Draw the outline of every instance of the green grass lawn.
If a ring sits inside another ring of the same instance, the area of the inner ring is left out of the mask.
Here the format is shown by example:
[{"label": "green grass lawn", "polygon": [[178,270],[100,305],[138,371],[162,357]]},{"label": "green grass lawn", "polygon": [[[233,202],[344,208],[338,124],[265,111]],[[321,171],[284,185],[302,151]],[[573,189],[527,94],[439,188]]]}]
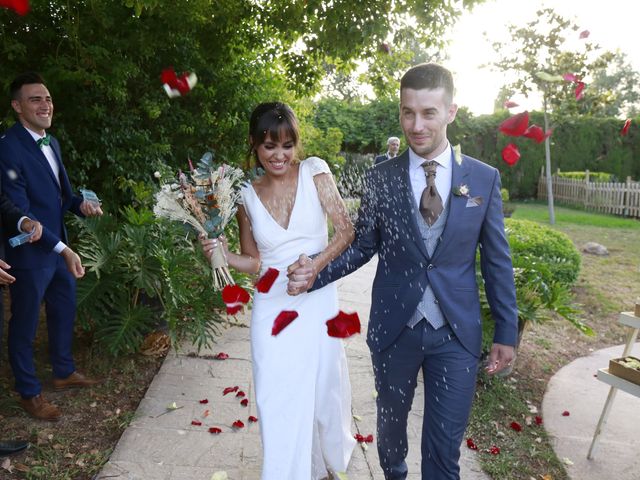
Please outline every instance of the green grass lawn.
[{"label": "green grass lawn", "polygon": [[[566,321],[557,318],[531,328],[531,335],[522,340],[516,372],[509,378],[491,378],[481,373],[467,435],[486,448],[494,443],[502,449],[500,455],[492,455],[482,452],[478,457],[485,471],[494,480],[527,480],[548,475],[555,480],[569,480],[563,464],[556,456],[545,430],[533,424],[525,426],[521,433],[514,432],[508,425],[514,420],[524,425],[535,416],[528,408],[532,405],[540,410],[545,384],[554,373],[567,363],[591,350],[622,343],[627,332],[615,325],[618,312],[631,310],[635,299],[640,296],[640,220],[593,213],[578,209],[555,206],[556,224],[550,227],[567,234],[579,251],[585,243],[592,241],[603,245],[610,251],[608,256],[581,255],[580,275],[573,289],[574,299],[582,312],[581,317],[596,333],[595,337],[585,337],[566,325]],[[516,202],[513,218],[534,221],[549,226],[547,204],[534,202]]]}]

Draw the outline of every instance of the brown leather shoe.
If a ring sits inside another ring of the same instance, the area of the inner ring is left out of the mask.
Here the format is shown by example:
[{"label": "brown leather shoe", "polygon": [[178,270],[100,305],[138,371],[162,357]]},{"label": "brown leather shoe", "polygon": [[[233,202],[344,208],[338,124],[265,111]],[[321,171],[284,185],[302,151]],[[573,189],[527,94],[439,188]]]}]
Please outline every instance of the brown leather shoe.
[{"label": "brown leather shoe", "polygon": [[86,388],[91,387],[99,383],[98,381],[89,378],[75,371],[68,378],[62,379],[54,378],[52,383],[55,391],[59,391],[68,389],[73,388]]},{"label": "brown leather shoe", "polygon": [[20,403],[22,407],[30,416],[38,419],[50,421],[57,421],[62,414],[56,405],[50,403],[41,396],[43,395],[38,395],[28,399],[21,398]]}]

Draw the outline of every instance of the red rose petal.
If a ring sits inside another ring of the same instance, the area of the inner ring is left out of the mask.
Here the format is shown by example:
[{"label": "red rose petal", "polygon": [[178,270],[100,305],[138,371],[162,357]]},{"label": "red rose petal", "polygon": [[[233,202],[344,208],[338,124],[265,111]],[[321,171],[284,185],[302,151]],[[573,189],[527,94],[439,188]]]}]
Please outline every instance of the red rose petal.
[{"label": "red rose petal", "polygon": [[504,107],[508,109],[518,107],[519,105],[519,104],[511,100],[507,100],[504,104]]},{"label": "red rose petal", "polygon": [[510,426],[513,430],[517,432],[521,432],[522,431],[522,427],[520,423],[513,421],[515,422],[511,422]]},{"label": "red rose petal", "polygon": [[520,158],[520,153],[516,145],[511,143],[503,148],[502,153],[502,157],[505,163],[507,163],[510,167],[516,164]]},{"label": "red rose petal", "polygon": [[526,111],[515,115],[505,120],[501,123],[499,127],[499,131],[506,135],[513,136],[520,136],[524,134],[528,127],[529,119],[529,115]]},{"label": "red rose petal", "polygon": [[488,450],[489,453],[493,455],[497,455],[500,454],[500,448],[494,445]]},{"label": "red rose petal", "polygon": [[8,8],[14,11],[19,15],[24,16],[30,9],[29,0],[0,0],[0,7]]},{"label": "red rose petal", "polygon": [[235,304],[231,305],[227,305],[226,312],[229,315],[234,315],[238,313],[239,311],[243,310],[243,305],[239,304]]},{"label": "red rose petal", "polygon": [[225,360],[229,358],[229,355],[223,352],[219,352],[215,357],[215,359],[220,360]]},{"label": "red rose petal", "polygon": [[372,443],[374,439],[373,435],[371,433],[364,438],[364,442],[367,443]]},{"label": "red rose petal", "polygon": [[202,424],[203,423],[197,420],[192,420],[191,425],[196,426],[201,426]]},{"label": "red rose petal", "polygon": [[538,143],[542,143],[545,139],[551,135],[551,129],[545,133],[541,127],[537,125],[533,124],[524,132],[523,137],[530,138],[534,140]]},{"label": "red rose petal", "polygon": [[567,74],[563,74],[562,77],[565,81],[570,82],[576,82],[578,81],[578,77],[574,74],[570,73],[565,73]]},{"label": "red rose petal", "polygon": [[220,428],[216,427],[210,427],[208,430],[209,433],[214,434],[218,434],[222,432],[222,430]]},{"label": "red rose petal", "polygon": [[364,443],[364,436],[358,433],[353,435],[355,436],[354,437],[358,443]]},{"label": "red rose petal", "polygon": [[208,402],[208,399],[203,399],[198,402],[201,404],[208,404],[209,400]]},{"label": "red rose petal", "polygon": [[239,420],[235,420],[237,421],[233,422],[232,426],[239,429],[244,427],[245,426],[243,422]]},{"label": "red rose petal", "polygon": [[588,30],[584,30],[579,34],[579,38],[581,39],[585,39],[589,37],[590,33],[590,31]]},{"label": "red rose petal", "polygon": [[562,416],[570,416],[570,412],[565,410],[565,411],[562,412]]},{"label": "red rose petal", "polygon": [[258,418],[254,416],[249,416],[248,419],[249,422],[254,423],[258,422]]},{"label": "red rose petal", "polygon": [[583,92],[585,87],[585,83],[580,81],[579,83],[578,81],[575,90],[575,96],[576,100],[579,100],[583,98]]},{"label": "red rose petal", "polygon": [[257,291],[261,293],[268,293],[279,274],[278,270],[274,268],[269,268],[261,278],[257,282],[255,286]]},{"label": "red rose petal", "polygon": [[276,318],[273,325],[272,330],[272,335],[275,336],[277,335],[285,328],[296,318],[298,317],[298,313],[294,311],[281,311]]},{"label": "red rose petal", "polygon": [[472,438],[468,438],[466,441],[467,445],[468,448],[472,450],[478,450],[478,448],[473,439]]},{"label": "red rose petal", "polygon": [[626,120],[622,129],[620,133],[623,136],[627,135],[632,121],[631,119],[626,119]]},{"label": "red rose petal", "polygon": [[239,398],[245,397],[246,393],[240,390],[236,393],[236,397],[241,397]]},{"label": "red rose petal", "polygon": [[248,399],[244,398],[246,399],[243,399],[240,403],[242,406],[246,407],[248,404]]},{"label": "red rose petal", "polygon": [[337,338],[347,338],[361,331],[361,326],[357,312],[349,314],[339,311],[338,315],[326,322],[328,335]]},{"label": "red rose petal", "polygon": [[208,409],[204,411],[202,417],[204,418],[208,417],[208,416],[210,412]]},{"label": "red rose petal", "polygon": [[536,415],[535,420],[536,425],[542,425],[543,421],[542,417],[538,416],[537,417]]},{"label": "red rose petal", "polygon": [[168,67],[170,68],[163,69],[161,73],[161,81],[163,84],[167,84],[170,86],[175,85],[177,78],[175,71],[173,67]]},{"label": "red rose petal", "polygon": [[227,393],[237,392],[239,388],[238,386],[233,386],[235,387],[226,387],[223,391],[223,396],[229,394]]},{"label": "red rose petal", "polygon": [[244,289],[238,285],[234,284],[225,286],[222,291],[222,298],[227,308],[227,314],[233,315],[242,309],[242,304],[248,303],[250,299],[250,294]]}]

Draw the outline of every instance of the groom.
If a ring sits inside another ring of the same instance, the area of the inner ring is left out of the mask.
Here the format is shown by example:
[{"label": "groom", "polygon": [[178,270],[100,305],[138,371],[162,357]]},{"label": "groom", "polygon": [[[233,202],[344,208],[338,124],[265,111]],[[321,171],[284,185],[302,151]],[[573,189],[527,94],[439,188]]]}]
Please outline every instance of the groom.
[{"label": "groom", "polygon": [[512,264],[503,222],[499,171],[452,148],[447,138],[447,127],[455,118],[458,106],[453,103],[453,80],[450,72],[437,64],[422,64],[409,69],[402,78],[400,92],[400,123],[410,148],[400,156],[376,166],[367,172],[354,243],[319,275],[312,260],[303,255],[289,270],[291,294],[303,291],[311,285],[314,290],[348,274],[368,262],[377,252],[379,259],[373,286],[371,309],[367,340],[371,353],[377,393],[377,426],[379,458],[386,480],[407,479],[407,422],[420,370],[423,374],[425,399],[422,438],[422,480],[459,479],[460,449],[472,403],[481,349],[481,314],[476,276],[476,250],[480,247],[481,267],[487,297],[495,324],[495,333],[487,367],[489,373],[499,372],[513,361],[517,334],[517,313]]}]

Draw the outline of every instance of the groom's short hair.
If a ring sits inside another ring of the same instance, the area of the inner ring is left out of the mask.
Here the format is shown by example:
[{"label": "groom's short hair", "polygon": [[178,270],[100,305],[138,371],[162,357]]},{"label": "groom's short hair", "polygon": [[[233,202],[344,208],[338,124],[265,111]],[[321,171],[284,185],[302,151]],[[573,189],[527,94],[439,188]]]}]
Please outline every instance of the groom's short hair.
[{"label": "groom's short hair", "polygon": [[410,68],[402,77],[400,83],[400,90],[407,89],[412,89],[416,90],[427,89],[431,90],[439,88],[443,88],[447,95],[448,103],[453,103],[454,87],[453,78],[451,72],[447,69],[435,63],[423,63]]}]

